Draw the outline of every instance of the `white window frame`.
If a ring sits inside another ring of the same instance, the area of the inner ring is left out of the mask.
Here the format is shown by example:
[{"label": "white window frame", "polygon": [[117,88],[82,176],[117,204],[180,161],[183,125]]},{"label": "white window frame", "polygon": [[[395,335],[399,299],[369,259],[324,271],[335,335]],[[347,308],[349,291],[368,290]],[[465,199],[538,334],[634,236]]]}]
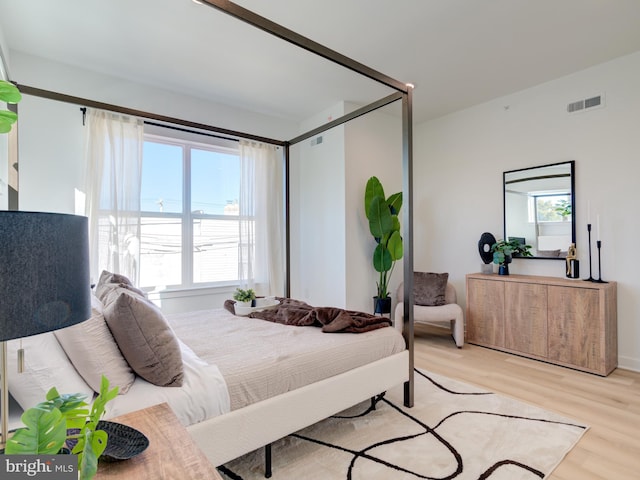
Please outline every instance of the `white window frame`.
[{"label": "white window frame", "polygon": [[[175,291],[218,287],[233,286],[239,284],[239,279],[208,282],[194,282],[193,275],[194,271],[193,256],[194,245],[193,228],[193,221],[199,219],[208,219],[239,222],[239,216],[234,216],[214,214],[194,213],[191,207],[191,150],[196,149],[228,154],[237,155],[239,160],[239,145],[231,140],[219,139],[215,137],[206,137],[207,143],[187,138],[195,135],[180,135],[170,136],[144,132],[144,142],[151,142],[182,147],[182,170],[183,174],[182,185],[182,213],[164,212],[152,212],[141,210],[140,218],[172,218],[181,219],[182,223],[181,247],[181,277],[182,281],[180,284],[162,285],[163,289]],[[159,285],[142,285],[143,288],[156,287]],[[144,177],[144,161],[142,176]]]},{"label": "white window frame", "polygon": [[567,196],[569,201],[572,194],[564,192],[559,192],[557,193],[539,193],[529,196],[528,209],[528,219],[529,223],[542,224],[547,224],[558,223],[558,220],[538,220],[538,199],[543,198]]}]

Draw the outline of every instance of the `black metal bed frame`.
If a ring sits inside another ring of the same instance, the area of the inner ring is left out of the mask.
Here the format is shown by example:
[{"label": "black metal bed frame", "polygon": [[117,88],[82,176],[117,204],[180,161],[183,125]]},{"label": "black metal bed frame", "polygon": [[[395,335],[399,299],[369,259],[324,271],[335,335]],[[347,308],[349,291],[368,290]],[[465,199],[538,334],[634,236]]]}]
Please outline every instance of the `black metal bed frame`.
[{"label": "black metal bed frame", "polygon": [[227,0],[201,0],[202,4],[216,9],[290,43],[384,85],[397,91],[390,95],[287,141],[278,140],[143,111],[18,84],[18,88],[24,94],[131,115],[159,122],[243,138],[280,146],[284,148],[283,156],[285,176],[285,260],[286,264],[285,287],[285,295],[290,296],[290,180],[289,175],[290,147],[329,129],[376,110],[398,100],[402,101],[402,149],[403,191],[404,204],[402,228],[404,247],[403,265],[404,269],[404,322],[403,334],[409,353],[408,380],[404,385],[404,405],[411,408],[414,403],[414,335],[413,308],[413,154],[412,101],[413,87],[388,76],[322,45],[236,4]]}]

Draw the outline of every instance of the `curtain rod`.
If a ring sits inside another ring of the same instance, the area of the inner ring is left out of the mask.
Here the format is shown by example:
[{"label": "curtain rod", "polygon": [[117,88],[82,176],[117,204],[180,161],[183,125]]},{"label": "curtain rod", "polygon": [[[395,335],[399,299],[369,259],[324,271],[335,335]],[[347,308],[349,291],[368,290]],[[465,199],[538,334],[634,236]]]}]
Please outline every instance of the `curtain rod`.
[{"label": "curtain rod", "polygon": [[156,126],[173,130],[205,136],[210,137],[236,142],[240,142],[239,138],[233,138],[209,133],[201,132],[185,128],[169,125],[154,122],[145,120],[143,124],[154,126]]},{"label": "curtain rod", "polygon": [[[146,125],[149,125],[187,133],[203,136],[221,139],[228,141],[236,142],[240,142],[239,138],[235,138],[218,135],[194,130],[161,123],[145,120],[142,122]],[[82,113],[82,123],[85,127],[85,121],[86,117],[87,107],[81,107],[80,110]]]},{"label": "curtain rod", "polygon": [[16,84],[21,93],[63,102],[80,105],[85,105],[89,107],[125,114],[162,122],[179,125],[202,130],[215,132],[220,134],[234,136],[280,146],[284,146],[286,142],[266,137],[263,137],[236,131],[171,117],[106,103],[60,93],[20,84]]}]

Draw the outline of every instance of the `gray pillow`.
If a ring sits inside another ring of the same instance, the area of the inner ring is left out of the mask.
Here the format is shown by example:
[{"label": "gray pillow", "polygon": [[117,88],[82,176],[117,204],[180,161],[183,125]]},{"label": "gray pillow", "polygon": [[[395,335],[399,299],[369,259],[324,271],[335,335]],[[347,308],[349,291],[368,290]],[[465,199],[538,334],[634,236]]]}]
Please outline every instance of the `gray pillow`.
[{"label": "gray pillow", "polygon": [[160,310],[148,300],[125,288],[119,288],[114,299],[104,307],[104,316],[108,326],[122,354],[133,370],[141,377],[152,384],[160,386],[181,386],[184,378],[184,370],[179,343],[167,321]]},{"label": "gray pillow", "polygon": [[414,300],[415,305],[430,306],[438,306],[445,305],[445,296],[448,279],[448,273],[414,272],[414,284],[413,286]]},{"label": "gray pillow", "polygon": [[132,283],[126,276],[104,270],[101,274],[95,290],[95,296],[105,305],[114,298],[110,295],[119,288],[125,288],[141,296],[146,298],[146,294],[141,290],[135,287]]}]

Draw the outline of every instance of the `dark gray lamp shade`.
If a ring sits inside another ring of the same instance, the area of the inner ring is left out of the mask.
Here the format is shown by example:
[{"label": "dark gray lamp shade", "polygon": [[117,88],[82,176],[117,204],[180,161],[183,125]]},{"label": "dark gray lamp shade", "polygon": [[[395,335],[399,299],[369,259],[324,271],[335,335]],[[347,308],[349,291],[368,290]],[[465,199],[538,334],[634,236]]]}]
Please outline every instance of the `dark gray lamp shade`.
[{"label": "dark gray lamp shade", "polygon": [[89,318],[91,312],[90,293],[88,233],[88,222],[86,217],[62,214],[13,211],[0,211],[0,342],[59,329],[79,323]]}]

